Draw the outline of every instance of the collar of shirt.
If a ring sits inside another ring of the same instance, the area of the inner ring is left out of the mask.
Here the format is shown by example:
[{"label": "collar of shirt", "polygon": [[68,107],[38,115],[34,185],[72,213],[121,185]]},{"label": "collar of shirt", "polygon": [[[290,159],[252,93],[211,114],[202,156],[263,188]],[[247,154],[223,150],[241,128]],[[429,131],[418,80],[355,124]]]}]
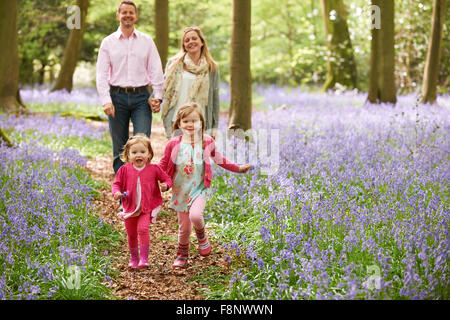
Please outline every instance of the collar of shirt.
[{"label": "collar of shirt", "polygon": [[[120,27],[120,25],[115,33],[115,37],[118,39],[122,38],[120,37],[127,38],[123,33]],[[132,37],[137,38],[139,36],[139,32],[135,27],[131,35],[129,36]]]}]

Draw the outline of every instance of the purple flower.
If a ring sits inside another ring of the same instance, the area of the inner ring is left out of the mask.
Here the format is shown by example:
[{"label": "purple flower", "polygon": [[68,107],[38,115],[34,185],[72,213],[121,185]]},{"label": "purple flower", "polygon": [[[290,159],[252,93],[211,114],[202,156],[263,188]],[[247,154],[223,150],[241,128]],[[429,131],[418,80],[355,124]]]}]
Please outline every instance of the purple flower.
[{"label": "purple flower", "polygon": [[[263,101],[265,112],[255,112],[252,117],[253,130],[279,129],[279,159],[278,174],[265,176],[258,174],[242,177],[231,174],[219,167],[213,165],[216,191],[226,187],[228,194],[221,192],[216,198],[222,204],[213,209],[221,212],[219,225],[225,234],[229,234],[232,248],[238,242],[250,264],[247,280],[275,278],[281,286],[272,286],[261,280],[250,297],[309,297],[339,299],[419,298],[440,299],[446,297],[445,289],[448,285],[449,213],[446,209],[449,196],[444,196],[450,180],[448,165],[450,126],[448,111],[450,107],[450,94],[437,97],[439,105],[416,106],[416,96],[399,96],[395,108],[386,104],[377,105],[365,104],[366,94],[351,92],[321,94],[306,92],[296,88],[281,88],[274,86],[256,86],[256,91]],[[217,144],[227,158],[233,159],[239,149],[249,153],[253,165],[261,168],[267,163],[266,158],[258,159],[261,154],[258,148],[243,148],[239,141],[233,138]],[[363,282],[370,277],[380,288],[364,286]],[[219,122],[219,128],[226,129],[226,118]],[[239,231],[227,227],[228,222],[232,227],[239,225]],[[284,294],[288,289],[298,294]],[[242,239],[243,232],[248,238]]]}]

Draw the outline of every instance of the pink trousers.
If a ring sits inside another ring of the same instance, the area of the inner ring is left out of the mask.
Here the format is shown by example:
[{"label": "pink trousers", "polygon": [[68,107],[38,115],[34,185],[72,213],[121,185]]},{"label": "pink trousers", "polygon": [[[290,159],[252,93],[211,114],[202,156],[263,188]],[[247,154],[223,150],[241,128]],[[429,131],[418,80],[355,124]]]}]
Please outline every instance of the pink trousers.
[{"label": "pink trousers", "polygon": [[125,227],[127,232],[127,236],[129,248],[137,248],[139,243],[142,246],[149,246],[150,239],[149,238],[149,227],[151,215],[150,213],[142,213],[136,217],[132,217],[125,219]]},{"label": "pink trousers", "polygon": [[206,199],[200,196],[198,196],[194,201],[188,211],[182,212],[177,212],[178,216],[179,230],[178,238],[179,244],[185,245],[189,244],[189,240],[192,229],[193,224],[194,228],[199,230],[204,227],[204,222],[203,213],[206,203]]}]

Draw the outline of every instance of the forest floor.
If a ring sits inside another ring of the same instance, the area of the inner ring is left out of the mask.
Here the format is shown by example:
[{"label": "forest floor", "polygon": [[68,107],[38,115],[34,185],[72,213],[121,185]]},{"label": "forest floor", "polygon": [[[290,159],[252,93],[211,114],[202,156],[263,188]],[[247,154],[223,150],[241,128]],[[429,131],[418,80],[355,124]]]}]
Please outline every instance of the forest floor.
[{"label": "forest floor", "polygon": [[[149,267],[145,269],[128,269],[129,253],[123,221],[118,218],[119,203],[113,199],[110,188],[105,187],[98,191],[102,193],[101,197],[95,200],[96,210],[101,218],[122,233],[122,245],[117,249],[108,253],[115,257],[111,266],[113,275],[111,280],[108,284],[114,295],[123,300],[129,299],[138,300],[194,300],[205,299],[204,291],[209,289],[202,274],[213,268],[217,276],[229,273],[224,257],[223,250],[210,236],[210,241],[213,249],[211,255],[205,258],[199,255],[195,233],[191,234],[191,240],[190,255],[187,268],[183,270],[172,270],[171,267],[176,255],[178,235],[178,224],[176,212],[168,207],[172,191],[162,193],[163,199],[163,206],[158,217],[156,224],[150,225],[150,238]],[[93,160],[89,160],[87,166],[92,178],[97,181],[102,181],[111,187],[114,177],[114,172],[112,168],[112,156],[100,156]],[[162,123],[152,123],[152,132],[151,137],[154,156],[151,163],[158,163],[163,153],[167,141]],[[104,122],[96,122],[96,125],[102,126],[109,125]],[[132,133],[132,125],[130,125],[130,136]],[[209,231],[207,225],[205,230]]]}]

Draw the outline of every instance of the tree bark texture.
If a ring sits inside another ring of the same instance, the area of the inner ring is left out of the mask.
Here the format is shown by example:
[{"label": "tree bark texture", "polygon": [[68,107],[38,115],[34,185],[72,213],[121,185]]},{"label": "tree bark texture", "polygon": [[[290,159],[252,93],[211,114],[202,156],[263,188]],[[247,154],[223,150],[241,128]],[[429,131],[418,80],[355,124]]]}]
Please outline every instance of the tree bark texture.
[{"label": "tree bark texture", "polygon": [[83,37],[85,31],[86,23],[86,17],[89,5],[89,0],[77,0],[77,5],[80,9],[81,17],[80,29],[75,28],[71,30],[69,36],[65,49],[61,65],[61,68],[57,78],[54,86],[51,91],[53,91],[65,89],[69,92],[71,92],[73,87],[73,76],[78,60],[81,48]]},{"label": "tree bark texture", "polygon": [[230,71],[230,105],[228,119],[228,129],[241,129],[245,131],[251,128],[252,96],[251,80],[250,59],[251,18],[251,0],[233,0],[233,16],[232,27],[231,48]]},{"label": "tree bark texture", "polygon": [[17,28],[18,0],[9,0],[7,1],[0,1],[0,10],[3,14],[0,20],[0,42],[2,45],[2,53],[0,61],[0,109],[9,112],[15,112],[19,111],[19,104],[16,97],[18,96],[19,84],[19,66],[18,51]]},{"label": "tree bark texture", "polygon": [[321,0],[322,12],[323,17],[326,41],[329,52],[327,64],[327,73],[323,91],[333,89],[337,83],[351,89],[358,87],[357,78],[357,70],[347,23],[347,12],[343,0]]},{"label": "tree bark texture", "polygon": [[372,0],[372,5],[377,5],[380,9],[380,29],[374,28],[371,31],[372,36],[369,78],[369,86],[368,101],[372,103],[396,103],[395,66],[394,35],[394,0],[385,1],[383,0]]},{"label": "tree bark texture", "polygon": [[168,0],[155,0],[154,4],[155,6],[154,12],[155,38],[155,43],[157,47],[161,60],[163,68],[164,68],[167,62],[169,45],[169,11]]},{"label": "tree bark texture", "polygon": [[445,19],[446,0],[434,0],[432,19],[432,25],[426,61],[423,77],[422,92],[422,103],[428,103],[432,104],[436,102],[437,96],[437,86],[439,74],[439,68],[443,34],[443,27]]},{"label": "tree bark texture", "polygon": [[13,145],[12,141],[11,140],[3,129],[0,126],[0,140],[4,142],[5,142],[8,147],[12,147]]}]

